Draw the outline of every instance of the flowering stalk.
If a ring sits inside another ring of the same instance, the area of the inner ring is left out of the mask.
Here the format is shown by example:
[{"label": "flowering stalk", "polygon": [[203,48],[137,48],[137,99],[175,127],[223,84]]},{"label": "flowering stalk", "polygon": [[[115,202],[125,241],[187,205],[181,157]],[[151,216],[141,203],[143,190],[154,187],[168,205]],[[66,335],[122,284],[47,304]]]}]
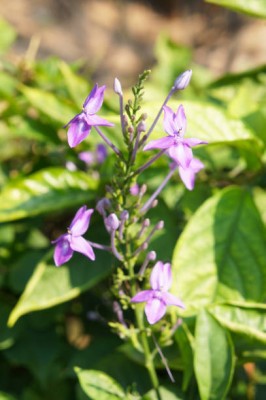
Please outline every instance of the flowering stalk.
[{"label": "flowering stalk", "polygon": [[[102,105],[105,86],[100,87],[96,85],[85,101],[82,112],[72,119],[68,124],[68,140],[71,148],[78,144],[88,136],[93,126],[104,142],[117,154],[112,180],[105,197],[97,202],[96,209],[102,217],[110,239],[109,245],[100,244],[84,239],[83,235],[88,228],[93,210],[83,206],[76,214],[66,233],[55,240],[55,264],[61,265],[72,257],[74,251],[80,252],[92,260],[96,259],[93,248],[111,252],[116,259],[117,269],[114,275],[114,286],[113,291],[116,295],[114,310],[123,334],[129,329],[122,312],[133,307],[135,319],[135,326],[149,376],[158,400],[160,400],[159,382],[154,362],[154,352],[151,348],[148,338],[152,335],[156,349],[161,358],[171,380],[175,381],[152,330],[152,325],[159,323],[165,316],[168,306],[185,307],[181,300],[173,294],[169,292],[172,280],[171,263],[158,261],[152,266],[157,256],[154,250],[148,249],[154,236],[165,225],[162,220],[151,226],[151,220],[145,217],[147,212],[158,204],[158,197],[177,169],[187,189],[192,190],[194,186],[195,175],[204,165],[193,157],[192,147],[205,142],[194,138],[184,138],[186,127],[186,118],[183,106],[179,107],[176,113],[166,105],[175,91],[185,89],[190,80],[192,71],[187,70],[177,78],[147,133],[141,138],[142,133],[146,131],[145,121],[147,116],[140,113],[144,87],[144,82],[151,71],[145,71],[140,75],[137,84],[132,88],[133,100],[129,100],[123,110],[123,94],[121,84],[116,77],[113,90],[119,95],[120,123],[126,151],[119,150],[102,132],[99,126],[112,126],[112,124],[96,115]],[[173,161],[170,170],[161,183],[148,200],[145,198],[148,185],[144,184],[139,188],[136,180],[140,174],[151,166],[159,157],[168,155]],[[164,129],[168,136],[146,143],[160,117],[164,111]],[[160,150],[140,167],[138,163],[138,153],[145,143],[143,150]],[[149,273],[149,288],[141,291],[141,285],[146,282]],[[145,303],[146,323],[142,308],[136,303]]]}]

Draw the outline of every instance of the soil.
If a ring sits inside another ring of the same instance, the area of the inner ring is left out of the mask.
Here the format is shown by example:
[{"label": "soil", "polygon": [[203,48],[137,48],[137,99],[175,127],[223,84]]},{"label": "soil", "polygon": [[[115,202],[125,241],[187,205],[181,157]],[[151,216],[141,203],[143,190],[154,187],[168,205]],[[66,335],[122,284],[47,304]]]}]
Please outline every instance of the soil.
[{"label": "soil", "polygon": [[266,63],[266,22],[238,14],[217,6],[206,3],[202,0],[153,0],[147,1],[102,0],[0,0],[0,14],[15,27],[18,33],[18,39],[10,55],[15,58],[23,56],[29,49],[32,53],[38,48],[37,57],[45,57],[49,55],[56,55],[67,61],[84,60],[93,76],[100,83],[112,84],[114,76],[118,76],[124,85],[132,83],[139,72],[151,67],[155,63],[154,50],[156,39],[163,32],[178,43],[190,46],[193,50],[194,61],[208,68],[217,76],[227,71],[241,71]]}]

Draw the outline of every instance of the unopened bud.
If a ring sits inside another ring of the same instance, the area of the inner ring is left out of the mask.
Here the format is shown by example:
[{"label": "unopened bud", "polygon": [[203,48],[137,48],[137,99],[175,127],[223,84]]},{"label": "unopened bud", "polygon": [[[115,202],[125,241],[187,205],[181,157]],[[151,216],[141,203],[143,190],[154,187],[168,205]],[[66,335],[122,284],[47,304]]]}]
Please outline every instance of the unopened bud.
[{"label": "unopened bud", "polygon": [[146,130],[146,123],[143,121],[141,121],[138,125],[137,129],[138,133],[145,132]]},{"label": "unopened bud", "polygon": [[177,90],[184,90],[188,85],[190,81],[192,74],[192,70],[187,70],[178,76],[174,83],[174,89]]},{"label": "unopened bud", "polygon": [[129,216],[129,212],[127,210],[123,210],[120,215],[120,219],[123,221],[128,220]]},{"label": "unopened bud", "polygon": [[150,251],[147,256],[150,261],[154,261],[156,259],[157,255],[155,251]]},{"label": "unopened bud", "polygon": [[96,206],[96,210],[103,216],[107,215],[106,214],[105,210],[109,208],[111,204],[109,199],[105,198],[103,198],[97,202]]},{"label": "unopened bud", "polygon": [[115,78],[114,81],[114,89],[115,93],[116,93],[120,96],[122,96],[123,95],[122,88],[120,81],[119,82],[118,78]]},{"label": "unopened bud", "polygon": [[105,218],[104,222],[107,229],[109,231],[113,230],[114,231],[118,229],[120,224],[120,222],[116,214],[112,213],[106,218]]}]

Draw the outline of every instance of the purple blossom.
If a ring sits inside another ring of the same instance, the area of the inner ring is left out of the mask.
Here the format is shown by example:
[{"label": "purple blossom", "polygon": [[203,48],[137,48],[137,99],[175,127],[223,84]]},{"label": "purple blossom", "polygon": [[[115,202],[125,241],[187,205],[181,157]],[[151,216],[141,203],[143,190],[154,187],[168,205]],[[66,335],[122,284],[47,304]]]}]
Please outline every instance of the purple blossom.
[{"label": "purple blossom", "polygon": [[183,137],[186,131],[187,122],[184,109],[182,105],[180,105],[176,113],[173,112],[170,107],[166,106],[163,107],[164,113],[164,128],[168,136],[155,140],[151,141],[145,146],[143,150],[158,149],[164,150],[163,149],[167,150],[168,155],[180,166],[184,169],[188,168],[193,157],[192,149],[190,148],[197,145],[206,143],[206,142],[196,138],[188,138],[186,139]]},{"label": "purple blossom", "polygon": [[193,158],[187,168],[184,168],[181,166],[178,167],[180,177],[184,184],[188,190],[193,190],[195,181],[195,177],[198,172],[205,167],[204,166],[204,165],[199,159]]},{"label": "purple blossom", "polygon": [[62,235],[54,241],[52,243],[56,244],[54,255],[54,260],[57,267],[67,262],[72,256],[74,251],[80,252],[92,260],[95,260],[95,256],[94,252],[90,243],[81,236],[87,231],[89,225],[91,216],[94,210],[92,209],[88,209],[85,205],[78,210],[73,219],[68,229],[67,228],[67,233]]},{"label": "purple blossom", "polygon": [[167,306],[172,305],[179,306],[177,307],[185,308],[184,303],[176,297],[168,292],[172,282],[172,278],[171,267],[170,263],[163,264],[160,260],[155,265],[152,271],[150,278],[150,284],[152,289],[142,291],[136,294],[131,300],[131,302],[146,302],[145,312],[147,319],[150,324],[154,324],[157,322],[165,315]]},{"label": "purple blossom", "polygon": [[85,139],[89,134],[91,130],[92,126],[113,126],[113,124],[102,118],[96,115],[96,114],[100,109],[102,105],[104,96],[104,91],[107,86],[102,86],[98,88],[98,85],[96,84],[86,99],[83,105],[83,109],[81,113],[77,114],[66,126],[69,126],[68,131],[68,142],[70,147],[75,147]]},{"label": "purple blossom", "polygon": [[82,161],[89,166],[93,165],[94,164],[102,164],[105,160],[107,156],[108,155],[106,146],[104,144],[100,143],[101,144],[98,144],[95,151],[83,151],[78,154],[78,158]]}]

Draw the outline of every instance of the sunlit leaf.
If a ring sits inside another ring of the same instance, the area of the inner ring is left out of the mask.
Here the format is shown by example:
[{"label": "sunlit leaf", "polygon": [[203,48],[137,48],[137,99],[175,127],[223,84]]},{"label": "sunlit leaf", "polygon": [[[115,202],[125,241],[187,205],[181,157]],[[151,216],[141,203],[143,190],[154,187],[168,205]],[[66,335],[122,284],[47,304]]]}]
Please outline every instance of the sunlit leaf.
[{"label": "sunlit leaf", "polygon": [[83,291],[87,290],[95,285],[106,276],[110,273],[110,254],[98,252],[96,261],[92,262],[85,257],[75,253],[73,257],[66,265],[61,266],[60,268],[56,268],[48,253],[48,260],[45,259],[38,264],[33,274],[29,280],[23,293],[15,307],[12,311],[9,317],[8,325],[12,327],[21,316],[30,312],[45,309],[67,301],[80,295]]},{"label": "sunlit leaf", "polygon": [[16,33],[13,27],[3,19],[1,17],[0,22],[0,54],[4,53],[11,45],[14,41],[16,37]]},{"label": "sunlit leaf", "polygon": [[186,305],[186,312],[190,312],[214,301],[239,301],[246,300],[259,302],[265,300],[266,292],[266,270],[265,266],[266,252],[266,241],[264,227],[259,214],[248,191],[235,187],[230,187],[223,190],[205,202],[191,218],[177,243],[172,260],[174,277],[173,290],[183,301]]},{"label": "sunlit leaf", "polygon": [[201,400],[223,400],[225,397],[230,385],[234,369],[234,357],[233,346],[230,337],[223,327],[221,327],[207,312],[203,311],[198,316],[196,325],[195,342],[195,351],[194,366],[200,393]]},{"label": "sunlit leaf", "polygon": [[9,221],[29,217],[43,213],[48,213],[52,211],[59,210],[86,202],[91,199],[97,186],[97,182],[84,172],[80,171],[75,171],[71,172],[61,168],[48,168],[39,171],[31,175],[13,182],[5,186],[0,194],[0,222]]},{"label": "sunlit leaf", "polygon": [[250,1],[242,0],[204,0],[207,2],[219,5],[233,10],[238,12],[247,14],[251,16],[259,17],[264,18],[266,17],[266,4],[264,0],[248,0]]},{"label": "sunlit leaf", "polygon": [[83,370],[77,367],[76,366],[75,371],[76,372],[81,386],[85,393],[93,400],[113,400],[126,399],[127,397],[124,391],[120,385],[112,378],[106,374],[100,371],[92,370]]},{"label": "sunlit leaf", "polygon": [[241,303],[237,303],[233,304],[215,305],[208,308],[209,312],[218,320],[221,325],[225,327],[229,330],[233,332],[238,333],[242,335],[247,336],[252,339],[260,342],[266,344],[266,304]]}]

